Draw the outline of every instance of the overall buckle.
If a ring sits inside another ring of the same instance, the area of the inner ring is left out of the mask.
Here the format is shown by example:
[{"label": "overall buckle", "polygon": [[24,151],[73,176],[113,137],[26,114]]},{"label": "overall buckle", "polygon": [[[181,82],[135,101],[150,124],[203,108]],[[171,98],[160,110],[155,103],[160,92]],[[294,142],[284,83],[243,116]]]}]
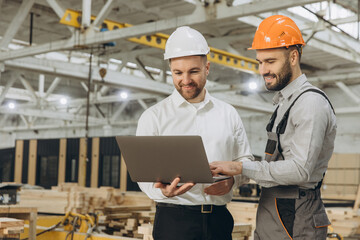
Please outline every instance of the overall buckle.
[{"label": "overall buckle", "polygon": [[205,214],[212,213],[213,207],[213,205],[201,205],[201,213],[207,213]]}]

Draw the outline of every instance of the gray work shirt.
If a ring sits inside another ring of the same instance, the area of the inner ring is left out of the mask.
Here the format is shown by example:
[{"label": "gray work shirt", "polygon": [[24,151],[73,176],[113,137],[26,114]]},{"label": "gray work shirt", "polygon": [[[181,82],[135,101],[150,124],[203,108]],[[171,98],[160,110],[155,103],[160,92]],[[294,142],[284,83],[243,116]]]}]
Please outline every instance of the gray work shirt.
[{"label": "gray work shirt", "polygon": [[[329,103],[323,96],[318,93],[312,92],[306,92],[299,98],[291,109],[285,133],[279,136],[285,160],[281,160],[272,162],[262,161],[243,161],[243,170],[242,174],[254,180],[260,185],[266,187],[272,187],[280,185],[296,185],[303,188],[314,188],[322,178],[326,170],[334,148],[334,141],[336,133],[336,118]],[[275,95],[273,99],[274,103],[279,105],[278,111],[274,126],[272,131],[275,132],[276,127],[293,100],[302,92],[310,88],[316,88],[308,82],[306,76],[303,74],[289,84]]]}]

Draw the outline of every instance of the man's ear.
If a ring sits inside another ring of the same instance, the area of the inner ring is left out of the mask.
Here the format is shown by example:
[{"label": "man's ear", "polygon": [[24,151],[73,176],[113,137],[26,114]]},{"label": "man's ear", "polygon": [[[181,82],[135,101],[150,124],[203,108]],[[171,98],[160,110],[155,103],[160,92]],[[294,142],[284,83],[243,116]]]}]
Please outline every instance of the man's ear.
[{"label": "man's ear", "polygon": [[296,65],[299,61],[300,63],[299,52],[295,49],[291,51],[290,56],[290,61],[291,65]]},{"label": "man's ear", "polygon": [[209,74],[210,68],[210,63],[211,62],[207,61],[206,66],[206,76],[210,75]]}]

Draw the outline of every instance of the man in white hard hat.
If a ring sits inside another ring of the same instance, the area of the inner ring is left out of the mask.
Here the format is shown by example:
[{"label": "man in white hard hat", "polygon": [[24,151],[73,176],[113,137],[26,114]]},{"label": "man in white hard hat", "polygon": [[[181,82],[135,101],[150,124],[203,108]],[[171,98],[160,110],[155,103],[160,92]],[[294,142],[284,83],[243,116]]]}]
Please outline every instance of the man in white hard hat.
[{"label": "man in white hard hat", "polygon": [[[139,119],[136,135],[201,135],[209,162],[216,161],[238,161],[245,159],[253,159],[242,122],[236,110],[228,104],[212,97],[205,88],[206,79],[210,69],[210,64],[207,60],[207,55],[210,50],[204,37],[198,31],[186,26],[177,28],[169,38],[166,44],[164,57],[169,63],[175,89],[170,96],[145,111]],[[152,199],[156,201],[156,213],[153,234],[154,240],[188,240],[192,239],[221,240],[227,240],[232,239],[231,235],[233,227],[233,219],[225,205],[231,200],[233,187],[238,187],[242,179],[240,175],[214,184],[200,184],[186,183],[179,187],[176,185],[181,181],[177,177],[171,184],[167,185],[160,183],[139,183],[140,188]]]}]

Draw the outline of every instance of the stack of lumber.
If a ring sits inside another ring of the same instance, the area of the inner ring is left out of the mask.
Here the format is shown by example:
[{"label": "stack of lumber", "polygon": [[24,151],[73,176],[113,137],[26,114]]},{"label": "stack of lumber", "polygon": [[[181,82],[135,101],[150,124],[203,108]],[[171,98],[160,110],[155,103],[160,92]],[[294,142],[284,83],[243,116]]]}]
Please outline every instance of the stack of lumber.
[{"label": "stack of lumber", "polygon": [[117,206],[105,207],[102,225],[105,225],[106,229],[105,228],[104,232],[113,235],[138,238],[143,239],[143,234],[138,232],[138,227],[142,225],[148,225],[154,223],[155,212],[150,205],[139,206],[141,205],[134,206],[124,205]]},{"label": "stack of lumber", "polygon": [[0,238],[3,239],[19,239],[20,237],[20,233],[24,232],[24,221],[22,220],[11,218],[1,217],[0,220]]},{"label": "stack of lumber", "polygon": [[352,209],[352,208],[330,207],[332,208],[326,208],[327,213],[329,219],[331,223],[331,227],[333,228],[333,232],[339,234],[343,237],[355,236],[356,234],[360,234],[360,216],[358,212],[358,211]]},{"label": "stack of lumber", "polygon": [[143,234],[143,238],[141,239],[146,240],[153,240],[152,232],[153,230],[153,225],[151,224],[142,224],[142,225],[138,227],[138,232],[139,234]]},{"label": "stack of lumber", "polygon": [[252,234],[252,228],[251,224],[241,223],[235,223],[234,226],[232,235],[232,239],[235,240],[245,240],[249,239],[249,238]]},{"label": "stack of lumber", "polygon": [[84,214],[97,211],[102,211],[105,206],[115,206],[120,204],[133,205],[152,205],[153,201],[149,199],[146,195],[142,194],[128,192],[124,193],[119,190],[112,187],[88,188],[79,186],[75,183],[65,183],[53,188],[50,190],[37,190],[23,189],[19,192],[20,196],[20,206],[29,207],[37,207],[39,213],[64,214],[69,211]]},{"label": "stack of lumber", "polygon": [[49,213],[60,214],[64,214],[67,206],[68,205],[69,193],[65,192],[61,192],[49,190],[33,190],[27,189],[19,191],[20,199],[19,205],[23,207],[36,207],[38,210],[38,212]]},{"label": "stack of lumber", "polygon": [[346,154],[334,153],[329,161],[328,169],[325,175],[321,191],[322,191],[322,197],[326,199],[354,200],[357,193],[358,187],[360,183],[360,154]]},{"label": "stack of lumber", "polygon": [[250,224],[252,225],[252,229],[255,229],[256,219],[256,213],[258,204],[254,203],[238,202],[231,202],[227,204],[227,207],[234,219],[234,224],[241,223],[245,223]]}]

